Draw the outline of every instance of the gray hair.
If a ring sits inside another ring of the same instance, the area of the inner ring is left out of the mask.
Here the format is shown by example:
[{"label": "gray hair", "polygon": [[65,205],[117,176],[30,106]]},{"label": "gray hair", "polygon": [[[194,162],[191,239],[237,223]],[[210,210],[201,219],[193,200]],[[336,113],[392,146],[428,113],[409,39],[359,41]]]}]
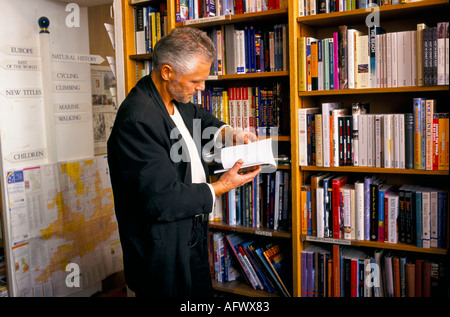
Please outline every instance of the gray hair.
[{"label": "gray hair", "polygon": [[164,64],[169,64],[177,72],[184,74],[191,72],[195,66],[194,60],[202,58],[209,62],[213,62],[216,56],[214,44],[204,31],[194,28],[188,27],[174,28],[170,34],[160,39],[155,45],[152,58],[152,68],[158,72]]}]

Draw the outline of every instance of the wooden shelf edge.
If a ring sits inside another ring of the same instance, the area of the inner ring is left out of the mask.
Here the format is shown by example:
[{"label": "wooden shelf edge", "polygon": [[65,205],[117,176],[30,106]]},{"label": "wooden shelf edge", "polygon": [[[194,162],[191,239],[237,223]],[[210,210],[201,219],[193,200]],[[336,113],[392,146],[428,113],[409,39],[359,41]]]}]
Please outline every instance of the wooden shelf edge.
[{"label": "wooden shelf edge", "polygon": [[433,254],[440,255],[448,255],[448,249],[436,248],[423,248],[408,244],[400,243],[392,244],[394,243],[380,242],[375,241],[355,240],[338,239],[328,238],[321,238],[310,236],[305,235],[301,235],[301,241],[335,244],[344,245],[358,246],[383,249],[387,249],[412,252]]},{"label": "wooden shelf edge", "polygon": [[300,166],[300,170],[305,171],[316,171],[339,172],[344,172],[367,173],[373,173],[396,174],[423,175],[439,175],[444,176],[449,175],[449,170],[427,170],[405,169],[386,168],[368,167],[345,166],[339,167],[329,167],[307,166]]},{"label": "wooden shelf edge", "polygon": [[414,86],[402,87],[380,88],[342,89],[334,90],[302,91],[298,91],[298,97],[319,96],[341,95],[368,94],[375,94],[398,93],[425,92],[431,91],[432,92],[449,91],[449,85],[444,85],[442,86]]},{"label": "wooden shelf edge", "polygon": [[[346,23],[344,19],[355,19],[364,17],[372,12],[371,8],[362,8],[353,10],[338,12],[333,12],[322,14],[311,15],[302,17],[297,17],[297,22],[300,23],[310,25],[322,25],[325,20],[325,25],[334,23],[339,20],[342,23]],[[449,4],[449,0],[427,0],[425,1],[418,1],[378,7],[381,17],[385,14],[405,14],[412,11],[415,11],[433,7],[438,8],[443,7]]]},{"label": "wooden shelf edge", "polygon": [[286,238],[290,238],[293,236],[290,232],[275,230],[270,229],[262,227],[258,228],[248,227],[237,225],[229,225],[223,222],[219,221],[209,221],[209,227],[213,229],[222,230],[251,234],[262,236],[271,237]]},{"label": "wooden shelf edge", "polygon": [[196,20],[191,20],[180,22],[175,22],[175,27],[181,27],[185,26],[196,27],[209,27],[218,25],[222,25],[234,23],[238,23],[247,22],[250,20],[254,21],[259,20],[266,18],[276,18],[286,16],[287,18],[288,8],[282,8],[284,9],[265,10],[267,11],[254,12],[239,14],[229,15],[225,15],[207,18],[200,18]]},{"label": "wooden shelf edge", "polygon": [[213,279],[213,288],[218,291],[235,294],[235,295],[239,295],[251,297],[279,297],[278,295],[269,293],[261,290],[256,290],[244,283],[240,281],[224,282],[218,282]]},{"label": "wooden shelf edge", "polygon": [[273,71],[275,72],[270,72],[250,73],[238,74],[216,75],[210,75],[207,79],[207,81],[222,80],[233,80],[250,79],[265,78],[278,77],[282,77],[289,76],[289,71]]}]

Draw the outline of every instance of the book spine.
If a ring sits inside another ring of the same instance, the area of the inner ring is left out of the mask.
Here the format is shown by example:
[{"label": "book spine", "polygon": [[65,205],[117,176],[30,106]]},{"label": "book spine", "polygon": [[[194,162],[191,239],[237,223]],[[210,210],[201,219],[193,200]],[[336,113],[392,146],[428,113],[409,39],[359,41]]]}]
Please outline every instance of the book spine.
[{"label": "book spine", "polygon": [[427,99],[426,102],[425,115],[426,119],[425,121],[426,143],[425,147],[426,149],[426,153],[425,157],[426,163],[425,169],[428,170],[433,170],[433,116],[435,109],[435,100],[431,99]]},{"label": "book spine", "polygon": [[430,208],[431,210],[430,204],[431,200],[429,191],[423,191],[422,194],[422,237],[423,248],[430,248],[431,244],[430,243],[431,232],[430,221]]},{"label": "book spine", "polygon": [[333,69],[334,85],[334,89],[340,89],[339,80],[339,49],[338,32],[334,32],[333,35]]},{"label": "book spine", "polygon": [[422,151],[421,153],[422,135],[422,101],[425,101],[421,98],[414,98],[413,102],[414,120],[414,169],[421,169]]},{"label": "book spine", "polygon": [[307,74],[306,63],[306,39],[305,37],[302,37],[298,38],[298,68],[299,84],[299,91],[307,91],[307,77],[306,79]]},{"label": "book spine", "polygon": [[413,169],[414,167],[414,147],[415,141],[414,136],[415,138],[414,123],[414,114],[412,113],[407,113],[404,115],[405,129],[405,135],[404,133],[405,139],[404,145],[405,157],[405,168],[408,169]]},{"label": "book spine", "polygon": [[342,25],[338,27],[338,41],[339,53],[338,51],[339,57],[339,89],[345,89],[349,88],[348,85],[348,45],[347,26]]}]

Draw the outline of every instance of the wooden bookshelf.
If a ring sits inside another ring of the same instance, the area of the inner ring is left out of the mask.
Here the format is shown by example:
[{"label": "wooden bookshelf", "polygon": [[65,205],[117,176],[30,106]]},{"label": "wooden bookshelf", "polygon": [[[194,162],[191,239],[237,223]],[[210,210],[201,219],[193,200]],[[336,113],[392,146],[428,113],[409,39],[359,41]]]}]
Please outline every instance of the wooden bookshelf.
[{"label": "wooden bookshelf", "polygon": [[[444,9],[447,13],[449,4],[447,0],[425,0],[422,1],[403,3],[393,5],[381,6],[377,8],[380,14],[380,22],[392,20],[397,20],[414,16],[424,16],[424,7],[426,7],[427,13],[431,15]],[[372,8],[363,9],[365,8],[340,12],[335,12],[323,14],[312,15],[301,17],[297,17],[297,22],[307,26],[318,27],[325,27],[343,24],[351,24],[360,23],[365,20],[368,14],[375,10]]]},{"label": "wooden bookshelf", "polygon": [[275,230],[268,229],[263,227],[257,228],[243,226],[237,225],[229,225],[223,222],[210,221],[209,224],[210,228],[214,229],[221,230],[251,234],[258,236],[272,237],[285,238],[291,238],[292,236],[290,232]]},{"label": "wooden bookshelf", "polygon": [[[412,112],[413,98],[425,96],[438,99],[443,112],[448,112],[449,85],[443,86],[413,86],[409,87],[323,90],[291,92],[290,100],[291,105],[292,185],[293,224],[292,235],[294,255],[294,282],[300,285],[302,281],[300,255],[301,251],[312,243],[322,245],[328,244],[347,245],[356,248],[367,248],[392,250],[421,255],[425,257],[448,257],[448,248],[422,248],[412,245],[401,243],[394,244],[383,242],[322,238],[302,234],[300,214],[302,203],[300,196],[300,190],[303,184],[309,184],[308,177],[316,172],[328,172],[336,176],[344,174],[351,174],[351,176],[379,174],[402,185],[404,181],[408,184],[430,185],[438,183],[448,189],[448,170],[427,170],[405,169],[348,166],[336,167],[299,166],[298,153],[299,149],[297,111],[301,108],[320,107],[322,102],[343,102],[347,105],[362,100],[371,104],[371,109],[371,113],[399,113]],[[338,26],[344,25],[367,32],[365,20],[373,9],[360,9],[298,17],[298,4],[296,0],[291,4],[289,16],[290,52],[290,86],[299,88],[298,67],[298,48],[295,42],[302,36],[306,37],[325,38],[337,30]],[[413,30],[417,23],[424,22],[432,24],[436,22],[448,21],[449,0],[425,0],[421,1],[378,7],[381,26],[386,26],[386,32],[409,30]],[[301,290],[297,289],[295,296],[301,296]],[[374,103],[376,109],[372,109]]]},{"label": "wooden bookshelf", "polygon": [[365,94],[389,94],[408,93],[408,94],[416,92],[418,93],[423,92],[444,92],[449,90],[448,86],[412,86],[408,87],[402,87],[380,88],[354,89],[343,89],[329,90],[307,91],[301,91],[298,93],[299,97],[328,96],[350,95]]},{"label": "wooden bookshelf", "polygon": [[240,281],[224,282],[218,282],[213,279],[213,287],[215,290],[235,295],[250,297],[280,297],[275,294],[271,294],[267,292],[260,290],[255,290],[250,286]]},{"label": "wooden bookshelf", "polygon": [[371,241],[359,240],[334,239],[330,238],[320,238],[309,236],[302,235],[302,241],[314,242],[331,244],[344,245],[349,245],[359,247],[366,247],[378,249],[385,249],[405,251],[418,253],[422,253],[440,255],[448,255],[448,249],[436,248],[423,248],[408,244],[402,243],[391,243]]},{"label": "wooden bookshelf", "polygon": [[245,23],[251,21],[252,23],[266,20],[267,19],[273,20],[279,18],[281,19],[287,17],[288,9],[286,8],[284,9],[280,9],[270,10],[259,12],[246,13],[240,14],[231,15],[219,16],[208,18],[203,18],[175,23],[175,27],[189,26],[201,28],[205,27],[209,27],[217,25],[222,25],[238,23]]},{"label": "wooden bookshelf", "polygon": [[449,170],[429,170],[407,169],[386,168],[368,167],[351,166],[333,167],[329,167],[307,166],[302,166],[299,168],[303,171],[310,171],[333,172],[357,173],[372,174],[372,173],[379,174],[394,174],[417,175],[449,175]]}]

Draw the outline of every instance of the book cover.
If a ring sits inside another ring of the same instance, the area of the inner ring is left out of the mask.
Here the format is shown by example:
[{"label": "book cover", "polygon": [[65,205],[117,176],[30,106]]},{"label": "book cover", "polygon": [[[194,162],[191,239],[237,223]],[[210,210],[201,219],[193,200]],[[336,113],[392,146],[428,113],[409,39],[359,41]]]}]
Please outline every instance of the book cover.
[{"label": "book cover", "polygon": [[302,108],[298,110],[299,130],[299,163],[301,166],[308,165],[308,155],[311,153],[308,153],[308,138],[307,131],[308,127],[307,122],[307,115],[317,113],[319,112],[319,107],[313,108]]},{"label": "book cover", "polygon": [[355,67],[356,69],[355,88],[370,88],[370,83],[369,54],[368,56],[369,48],[368,35],[361,35],[356,37],[356,44],[357,48],[356,51],[356,63]]},{"label": "book cover", "polygon": [[421,98],[414,98],[413,101],[414,125],[414,169],[422,169],[422,132],[423,134],[422,118],[424,115],[422,112],[422,108],[425,103],[425,99]]},{"label": "book cover", "polygon": [[346,184],[348,180],[348,176],[339,176],[335,177],[332,181],[332,191],[333,195],[332,198],[332,210],[333,220],[332,224],[333,234],[333,238],[338,239],[343,237],[343,227],[344,223],[343,221],[342,198],[340,188]]},{"label": "book cover", "polygon": [[338,31],[339,63],[339,89],[348,89],[348,44],[347,25],[342,25],[338,27]]},{"label": "book cover", "polygon": [[299,79],[298,77],[299,85],[299,91],[307,91],[307,68],[306,47],[306,38],[304,37],[300,37],[297,39],[298,51],[298,73]]},{"label": "book cover", "polygon": [[377,35],[380,34],[384,33],[384,30],[378,26],[373,25],[369,27],[369,56],[370,68],[369,66],[370,72],[370,87],[373,88],[377,88],[377,73],[379,70],[376,66],[377,54],[380,54],[380,52],[377,52],[377,45],[376,38],[377,40]]}]

